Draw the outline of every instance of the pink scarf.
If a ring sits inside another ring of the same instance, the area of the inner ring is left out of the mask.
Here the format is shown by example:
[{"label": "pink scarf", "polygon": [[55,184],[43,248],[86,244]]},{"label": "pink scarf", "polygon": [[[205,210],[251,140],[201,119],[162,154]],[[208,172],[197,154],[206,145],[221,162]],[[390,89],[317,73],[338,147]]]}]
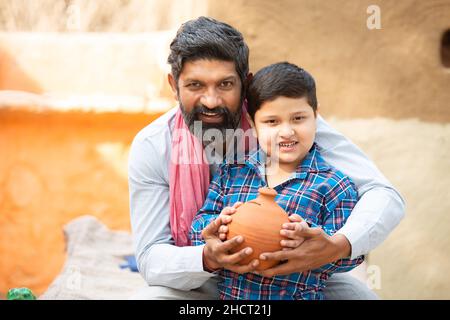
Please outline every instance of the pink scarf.
[{"label": "pink scarf", "polygon": [[[172,138],[172,153],[169,168],[170,179],[169,183],[170,189],[170,223],[172,236],[177,246],[190,246],[189,233],[193,219],[196,214],[203,205],[207,194],[210,181],[209,165],[201,143],[190,131],[183,118],[181,110],[179,108],[175,116],[173,133]],[[250,128],[247,118],[245,104],[242,109],[241,126],[244,131]]]}]

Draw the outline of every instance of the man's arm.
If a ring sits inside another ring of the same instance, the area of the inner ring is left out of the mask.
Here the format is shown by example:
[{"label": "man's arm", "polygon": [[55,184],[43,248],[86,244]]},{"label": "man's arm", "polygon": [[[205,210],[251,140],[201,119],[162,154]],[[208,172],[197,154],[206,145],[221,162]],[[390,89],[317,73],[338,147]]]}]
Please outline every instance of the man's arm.
[{"label": "man's arm", "polygon": [[[129,184],[131,221],[136,257],[140,273],[149,285],[158,285],[185,290],[190,290],[199,287],[214,275],[203,270],[202,252],[204,246],[192,247],[178,247],[174,245],[170,229],[168,170],[168,162],[170,158],[170,141],[166,143],[167,137],[159,136],[145,138],[138,135],[131,146],[129,160]],[[154,143],[158,143],[157,150]]]},{"label": "man's arm", "polygon": [[383,242],[404,216],[405,203],[400,194],[361,150],[348,139],[332,128],[322,117],[318,115],[316,141],[321,149],[321,153],[326,161],[350,177],[356,185],[359,193],[359,199],[346,224],[337,233],[345,236],[351,245],[351,258],[354,259],[359,256],[366,254]]},{"label": "man's arm", "polygon": [[234,247],[242,243],[243,237],[239,236],[226,240],[221,240],[219,234],[221,227],[225,227],[232,219],[232,213],[234,213],[236,208],[243,203],[237,202],[231,207],[223,207],[223,185],[222,178],[228,175],[223,173],[223,166],[221,166],[216,174],[209,187],[208,193],[203,206],[194,218],[191,228],[190,239],[194,245],[206,244],[203,251],[203,262],[205,270],[216,271],[222,268],[226,268],[237,273],[245,273],[253,271],[257,264],[257,260],[252,261],[246,265],[239,265],[240,261],[252,253],[252,249],[247,247],[233,254],[228,252]]}]

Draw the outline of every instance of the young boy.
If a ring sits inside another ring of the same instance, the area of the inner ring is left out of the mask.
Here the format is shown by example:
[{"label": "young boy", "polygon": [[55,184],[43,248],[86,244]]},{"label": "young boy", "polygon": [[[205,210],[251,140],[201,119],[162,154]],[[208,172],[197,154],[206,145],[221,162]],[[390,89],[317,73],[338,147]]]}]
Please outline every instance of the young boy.
[{"label": "young boy", "polygon": [[[315,82],[311,75],[304,70],[292,64],[285,62],[268,66],[256,73],[249,87],[248,94],[248,109],[258,141],[259,148],[251,151],[243,164],[223,163],[212,181],[204,205],[193,220],[191,231],[191,239],[194,246],[204,243],[200,232],[220,214],[229,214],[229,207],[238,202],[245,202],[256,198],[260,187],[272,187],[278,194],[276,201],[290,216],[298,215],[312,227],[322,228],[330,236],[343,226],[357,201],[357,190],[348,177],[325,162],[314,142],[316,127],[317,105]],[[354,260],[342,259],[311,271],[267,278],[255,273],[238,274],[225,269],[218,271],[222,279],[218,285],[221,299],[324,299],[322,290],[326,281],[333,272],[347,272],[363,261],[362,256]],[[282,241],[281,245],[288,249],[296,246],[295,241]],[[222,238],[227,229],[221,226]]]}]

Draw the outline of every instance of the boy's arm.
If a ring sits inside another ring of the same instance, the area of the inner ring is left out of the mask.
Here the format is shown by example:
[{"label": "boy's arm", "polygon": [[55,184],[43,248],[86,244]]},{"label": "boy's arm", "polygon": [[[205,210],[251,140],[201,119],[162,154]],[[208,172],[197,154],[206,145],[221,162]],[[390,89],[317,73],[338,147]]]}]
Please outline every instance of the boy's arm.
[{"label": "boy's arm", "polygon": [[346,240],[339,239],[343,249],[342,256],[345,256],[344,250],[350,250],[352,259],[367,253],[383,242],[404,216],[405,204],[400,194],[390,183],[360,149],[344,136],[329,126],[319,114],[317,121],[317,130],[316,141],[321,149],[321,154],[327,162],[349,176],[355,183],[360,197],[345,226],[336,233],[336,241],[338,235],[345,236]]}]

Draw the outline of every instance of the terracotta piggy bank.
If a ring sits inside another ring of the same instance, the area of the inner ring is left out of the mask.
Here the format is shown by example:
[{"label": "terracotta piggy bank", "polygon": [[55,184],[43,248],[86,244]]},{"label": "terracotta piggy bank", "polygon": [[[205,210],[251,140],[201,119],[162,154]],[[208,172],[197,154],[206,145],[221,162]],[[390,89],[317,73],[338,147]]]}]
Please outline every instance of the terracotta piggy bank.
[{"label": "terracotta piggy bank", "polygon": [[[259,194],[257,198],[247,202],[238,207],[236,211],[232,216],[232,222],[228,225],[229,229],[227,237],[229,239],[241,234],[244,238],[244,242],[232,251],[234,253],[246,247],[251,247],[254,251],[250,256],[240,262],[242,265],[250,263],[254,259],[258,259],[260,254],[264,252],[272,252],[281,250],[280,240],[287,239],[279,234],[283,223],[289,222],[287,213],[274,201],[277,194],[274,189],[263,187],[258,190]],[[267,269],[279,263],[279,261],[264,261],[260,260],[260,263],[256,269],[260,271]]]}]

